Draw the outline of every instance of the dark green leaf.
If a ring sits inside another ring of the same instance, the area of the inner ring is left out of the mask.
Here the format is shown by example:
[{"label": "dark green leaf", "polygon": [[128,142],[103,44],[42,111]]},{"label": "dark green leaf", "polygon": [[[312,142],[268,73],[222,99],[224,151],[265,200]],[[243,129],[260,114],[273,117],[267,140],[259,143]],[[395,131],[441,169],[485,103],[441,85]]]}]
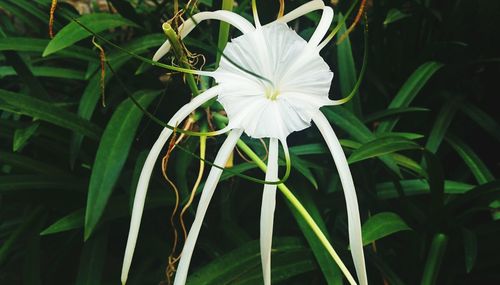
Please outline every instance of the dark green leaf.
[{"label": "dark green leaf", "polygon": [[364,121],[362,122],[367,123],[380,120],[386,120],[392,118],[393,116],[397,116],[403,114],[415,112],[426,112],[430,110],[426,108],[416,107],[404,107],[400,108],[387,109],[365,116]]},{"label": "dark green leaf", "polygon": [[[422,179],[416,179],[412,180],[403,180],[399,182],[403,188],[405,195],[409,196],[425,194],[430,194],[429,185],[427,181]],[[464,183],[456,181],[452,181],[446,180],[444,186],[444,190],[446,194],[463,194],[469,191],[474,188],[474,185]],[[398,197],[398,194],[392,182],[384,182],[376,185],[377,196],[381,199],[388,199]]]},{"label": "dark green leaf", "polygon": [[472,231],[469,230],[465,228],[462,229],[462,234],[464,246],[465,261],[466,273],[470,273],[476,262],[477,254],[477,248],[478,246],[476,234]]},{"label": "dark green leaf", "polygon": [[404,221],[400,216],[395,213],[389,212],[382,212],[384,213],[379,213],[371,217],[363,224],[362,229],[363,245],[367,245],[382,238],[397,232],[411,230],[411,229]]},{"label": "dark green leaf", "polygon": [[364,144],[352,153],[348,160],[349,163],[352,163],[364,160],[370,158],[379,156],[395,152],[404,150],[417,149],[421,148],[418,144],[412,141],[402,137],[396,136],[388,136],[386,137],[378,138],[365,144]]},{"label": "dark green leaf", "polygon": [[[252,241],[220,257],[199,270],[190,275],[186,284],[191,285],[195,285],[199,284],[210,285],[226,284],[238,281],[238,277],[252,271],[253,269],[257,268],[260,270],[261,266],[260,254],[258,241]],[[294,238],[277,238],[273,240],[273,259],[276,255],[302,250],[303,246],[300,241]]]},{"label": "dark green leaf", "polygon": [[401,10],[392,8],[394,9],[392,9],[389,10],[383,24],[385,26],[410,16],[411,15],[402,12]]},{"label": "dark green leaf", "polygon": [[459,155],[470,169],[476,180],[479,184],[484,184],[495,180],[492,174],[485,164],[470,147],[458,138],[453,135],[448,134],[446,138],[447,141]]},{"label": "dark green leaf", "polygon": [[[328,284],[342,284],[342,275],[339,267],[333,260],[329,254],[313,232],[310,227],[297,210],[288,202],[287,204],[310,247],[319,265]],[[300,192],[295,192],[301,202],[324,234],[329,239],[327,227],[321,215],[319,208],[312,198],[312,194],[307,191],[302,191]]]},{"label": "dark green leaf", "polygon": [[[337,64],[340,87],[341,93],[343,98],[348,96],[355,87],[357,80],[357,73],[353,55],[350,41],[349,36],[345,36],[344,40],[339,44],[337,46]],[[361,113],[361,107],[360,103],[359,92],[356,93],[349,102],[346,103],[346,108],[350,109],[355,114],[360,117]],[[342,26],[338,32],[339,37],[342,37],[347,31],[346,26],[342,24]],[[342,21],[343,17],[343,14],[338,14],[338,21]]]},{"label": "dark green leaf", "polygon": [[[126,99],[117,109],[108,123],[101,139],[94,163],[90,180],[89,187],[85,220],[85,238],[89,237],[100,219],[106,207],[109,198],[126,160],[136,132],[143,115],[142,111],[135,105],[131,99]],[[159,92],[155,91],[140,91],[134,95],[139,103],[145,108],[155,99]]]},{"label": "dark green leaf", "polygon": [[436,282],[446,249],[448,240],[448,236],[441,233],[437,233],[434,237],[431,244],[427,257],[422,278],[421,285],[432,285],[436,283]]},{"label": "dark green leaf", "polygon": [[102,272],[103,272],[106,259],[108,239],[108,229],[104,229],[96,233],[91,239],[90,239],[85,242],[80,260],[80,264],[75,284],[78,285],[90,285],[101,284]]},{"label": "dark green leaf", "polygon": [[439,113],[437,118],[428,137],[425,147],[428,150],[433,153],[436,153],[448,129],[461,102],[461,98],[453,98],[443,106]]},{"label": "dark green leaf", "polygon": [[15,109],[18,113],[51,123],[58,126],[75,131],[94,139],[100,138],[100,129],[95,125],[63,109],[41,100],[24,95],[0,89],[0,109],[10,110]]},{"label": "dark green leaf", "polygon": [[[403,85],[389,105],[389,109],[395,109],[399,108],[408,107],[419,92],[423,88],[434,73],[440,69],[443,65],[439,63],[435,62],[428,62],[423,64],[412,73],[412,74]],[[398,120],[396,119],[390,119],[392,120],[385,121],[380,124],[377,129],[377,133],[382,133],[390,131],[394,128]]]},{"label": "dark green leaf", "polygon": [[70,176],[66,176],[30,175],[10,175],[6,176],[0,176],[0,193],[7,193],[12,191],[27,190],[50,189],[59,189],[76,190],[80,190],[84,189],[84,185],[81,181],[75,180],[75,178]]},{"label": "dark green leaf", "polygon": [[[5,51],[30,52],[35,53],[41,55],[45,48],[49,42],[49,40],[43,39],[20,37],[10,37],[6,38],[0,38],[0,51]],[[78,59],[86,61],[97,61],[98,59],[95,52],[91,51],[91,50],[76,46],[70,46],[65,49],[58,52],[58,55],[65,57],[69,57]]]},{"label": "dark green leaf", "polygon": [[38,129],[39,125],[39,123],[34,123],[27,127],[22,129],[17,129],[14,134],[13,143],[13,151],[16,152],[21,149],[27,144],[31,137],[35,134]]},{"label": "dark green leaf", "polygon": [[[47,56],[72,45],[81,40],[90,36],[91,34],[75,22],[71,22],[58,32],[54,38],[49,43],[43,53],[43,56]],[[121,26],[128,26],[137,27],[136,24],[116,14],[98,13],[84,15],[77,19],[80,23],[96,33]]]},{"label": "dark green leaf", "polygon": [[474,121],[482,128],[497,140],[500,141],[500,125],[498,121],[492,117],[476,106],[468,102],[463,102],[465,103],[461,106],[461,110]]}]

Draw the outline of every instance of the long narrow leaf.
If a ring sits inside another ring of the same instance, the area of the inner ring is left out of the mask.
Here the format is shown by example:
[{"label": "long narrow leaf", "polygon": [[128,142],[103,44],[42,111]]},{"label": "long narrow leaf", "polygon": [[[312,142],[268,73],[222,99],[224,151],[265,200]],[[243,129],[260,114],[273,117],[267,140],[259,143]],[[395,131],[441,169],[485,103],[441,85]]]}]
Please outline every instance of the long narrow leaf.
[{"label": "long narrow leaf", "polygon": [[[100,219],[106,207],[107,203],[125,162],[143,114],[130,99],[126,99],[117,109],[108,123],[101,140],[99,146],[94,163],[90,180],[85,218],[85,239],[89,237]],[[156,97],[159,93],[156,91],[142,91],[135,95],[137,100],[142,106],[147,107]]]}]

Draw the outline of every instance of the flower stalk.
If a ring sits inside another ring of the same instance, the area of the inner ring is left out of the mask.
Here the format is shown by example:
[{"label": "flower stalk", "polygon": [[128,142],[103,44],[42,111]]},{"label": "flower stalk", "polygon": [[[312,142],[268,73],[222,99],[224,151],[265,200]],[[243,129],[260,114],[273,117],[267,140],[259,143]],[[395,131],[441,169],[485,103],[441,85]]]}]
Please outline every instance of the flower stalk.
[{"label": "flower stalk", "polygon": [[[166,22],[161,26],[167,38],[171,44],[175,55],[180,64],[182,68],[189,69],[191,68],[188,59],[181,43],[179,40],[177,33],[176,33],[168,22]],[[184,74],[186,81],[192,92],[194,96],[198,96],[199,92],[196,81],[193,74]]]}]

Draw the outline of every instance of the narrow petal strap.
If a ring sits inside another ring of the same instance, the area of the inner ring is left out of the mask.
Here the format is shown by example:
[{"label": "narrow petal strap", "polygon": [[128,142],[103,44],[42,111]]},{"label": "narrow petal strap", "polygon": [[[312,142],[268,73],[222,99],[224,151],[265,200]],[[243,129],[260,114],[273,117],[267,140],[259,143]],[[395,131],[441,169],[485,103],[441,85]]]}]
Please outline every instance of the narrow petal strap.
[{"label": "narrow petal strap", "polygon": [[351,252],[356,270],[358,279],[360,285],[367,285],[367,278],[362,240],[360,216],[354,184],[346,158],[342,148],[331,126],[326,118],[321,112],[320,110],[311,111],[312,119],[317,126],[325,140],[332,155],[338,171],[343,189],[346,203],[348,218],[348,226],[350,246]]},{"label": "narrow petal strap", "polygon": [[[122,284],[126,283],[127,278],[135,247],[140,226],[148,185],[155,163],[163,147],[172,133],[172,129],[164,128],[157,140],[151,149],[145,162],[141,172],[134,200],[131,220],[128,238],[124,258],[121,277]],[[218,95],[220,88],[219,86],[215,86],[198,95],[190,102],[182,107],[171,119],[168,124],[171,125],[177,125],[183,121],[190,113],[207,101]]]},{"label": "narrow petal strap", "polygon": [[313,0],[302,5],[281,17],[276,20],[276,22],[283,23],[287,23],[313,11],[323,9],[325,6],[323,1],[321,0]]},{"label": "narrow petal strap", "polygon": [[[209,174],[203,189],[197,209],[195,217],[182,251],[174,282],[174,285],[184,285],[186,282],[190,262],[194,249],[202,224],[205,215],[210,201],[223,171],[216,167],[212,167]],[[242,133],[242,129],[234,129],[229,134],[218,153],[214,162],[215,165],[225,165],[236,144]]]},{"label": "narrow petal strap", "polygon": [[[185,38],[194,28],[196,25],[202,21],[213,19],[223,21],[228,23],[234,26],[244,34],[254,31],[254,26],[247,20],[241,16],[235,13],[228,11],[222,10],[217,11],[209,12],[201,12],[196,14],[191,17],[181,25],[179,27],[179,35],[181,39]],[[157,61],[163,57],[169,51],[171,46],[168,40],[163,43],[163,44],[156,52],[153,57],[153,61]]]},{"label": "narrow petal strap", "polygon": [[[266,184],[263,191],[260,222],[260,242],[262,266],[263,271],[264,285],[271,285],[271,258],[272,238],[274,218],[274,214],[276,202],[276,191],[277,185]],[[274,138],[270,138],[269,154],[266,174],[265,179],[267,181],[274,181],[278,180],[278,139]]]},{"label": "narrow petal strap", "polygon": [[326,5],[323,9],[323,13],[322,14],[321,19],[316,29],[310,39],[308,43],[308,45],[312,46],[317,47],[328,31],[330,27],[333,20],[334,13],[332,8],[327,6]]}]

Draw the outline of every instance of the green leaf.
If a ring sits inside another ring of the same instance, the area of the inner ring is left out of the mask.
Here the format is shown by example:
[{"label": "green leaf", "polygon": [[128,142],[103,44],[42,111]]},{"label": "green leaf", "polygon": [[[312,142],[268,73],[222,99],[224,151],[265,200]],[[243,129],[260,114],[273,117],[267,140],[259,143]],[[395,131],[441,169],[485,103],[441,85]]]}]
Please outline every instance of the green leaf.
[{"label": "green leaf", "polygon": [[428,176],[426,172],[418,162],[406,156],[397,153],[393,153],[389,155],[398,165],[404,168],[414,172],[420,176],[425,178]]},{"label": "green leaf", "polygon": [[131,1],[119,0],[110,0],[110,1],[113,6],[118,12],[120,14],[124,17],[131,20],[140,26],[143,22],[144,24],[145,19],[139,15],[134,7],[130,2]]},{"label": "green leaf", "polygon": [[482,110],[476,106],[468,102],[466,102],[461,106],[461,110],[474,121],[482,128],[497,140],[500,141],[500,125],[498,121]]},{"label": "green leaf", "polygon": [[31,158],[20,154],[0,151],[0,161],[10,165],[17,169],[25,170],[26,171],[35,172],[48,175],[59,174],[59,175],[64,174],[63,170],[53,165],[40,161]]},{"label": "green leaf", "polygon": [[[437,71],[444,65],[436,62],[428,62],[423,64],[412,73],[412,74],[403,85],[389,105],[388,109],[393,109],[407,107],[409,106],[415,97],[433,75]],[[382,122],[377,129],[377,133],[382,133],[391,131],[395,126],[398,120],[397,118]]]},{"label": "green leaf", "polygon": [[431,285],[435,284],[437,279],[448,241],[448,236],[441,233],[437,233],[434,237],[432,241],[426,261],[422,278],[421,285]]},{"label": "green leaf", "polygon": [[[84,80],[84,73],[80,71],[72,69],[67,68],[51,67],[39,66],[41,67],[31,67],[31,70],[34,76],[41,77],[47,77],[65,79]],[[11,67],[4,66],[0,68],[0,78],[8,76],[17,75],[17,72]]]},{"label": "green leaf", "polygon": [[289,148],[291,154],[292,153],[293,153],[298,156],[314,154],[321,154],[328,153],[328,148],[323,144],[319,143],[316,143],[312,144],[303,144],[295,146]]},{"label": "green leaf", "polygon": [[477,256],[477,249],[478,245],[477,240],[476,233],[465,228],[462,229],[462,234],[464,246],[465,261],[466,273],[470,273],[475,264]]},{"label": "green leaf", "polygon": [[32,20],[31,20],[33,23],[33,17],[38,19],[40,23],[48,23],[49,19],[49,14],[47,13],[43,13],[46,11],[43,11],[31,1],[21,0],[14,0],[16,1],[11,1],[12,3],[31,15]]},{"label": "green leaf", "polygon": [[90,239],[85,242],[80,260],[80,264],[75,284],[78,285],[90,285],[101,284],[102,272],[103,272],[106,259],[108,239],[108,229],[104,229],[99,232]]},{"label": "green leaf", "polygon": [[393,8],[389,10],[383,24],[385,27],[390,24],[405,18],[410,16],[410,14],[403,13],[402,11],[398,9]]},{"label": "green leaf", "polygon": [[38,97],[42,99],[50,99],[49,95],[41,83],[33,74],[28,64],[17,52],[11,51],[5,51],[3,52],[6,57],[6,62],[13,67],[16,72],[23,83],[27,86],[29,90],[29,94],[34,97]]},{"label": "green leaf", "polygon": [[39,123],[35,123],[25,128],[20,129],[16,129],[13,140],[13,151],[16,152],[24,147],[28,142],[33,135],[35,135],[36,131],[37,131],[40,124]]},{"label": "green leaf", "polygon": [[[347,97],[355,87],[357,80],[357,73],[353,55],[350,40],[348,35],[341,43],[337,45],[337,64],[340,88],[341,93],[343,98]],[[359,95],[359,92],[356,93],[349,102],[346,103],[346,108],[350,109],[353,113],[360,117],[361,113],[361,107]],[[345,24],[344,26],[343,24],[338,33],[339,38],[347,32]],[[343,14],[338,14],[338,22],[342,21],[343,17]]]},{"label": "green leaf", "polygon": [[[93,75],[89,81],[81,97],[78,109],[78,115],[83,118],[90,120],[99,100],[101,84],[100,72],[96,72],[99,65],[95,65]],[[161,34],[151,34],[136,39],[124,47],[129,51],[138,54],[148,51],[149,48],[161,45],[165,40],[165,36]],[[108,59],[115,72],[117,72],[126,62],[132,58],[130,55],[121,51],[109,54]],[[79,134],[75,134],[72,138],[70,146],[70,157],[71,165],[73,165],[78,155],[84,138]],[[115,75],[106,67],[106,75],[104,82],[105,85]]]},{"label": "green leaf", "polygon": [[[32,52],[38,55],[42,53],[49,42],[49,40],[43,39],[20,37],[10,37],[6,38],[0,38],[0,51]],[[79,47],[74,45],[67,48],[58,52],[58,56],[74,58],[86,61],[97,61],[98,59],[95,52],[85,48]]]},{"label": "green leaf", "polygon": [[484,184],[492,181],[495,179],[493,175],[484,163],[471,148],[457,137],[451,134],[447,134],[446,140],[459,155],[464,161],[469,168],[479,184]]},{"label": "green leaf", "polygon": [[[84,227],[85,213],[85,209],[82,208],[72,212],[54,222],[40,233],[40,235],[48,235],[67,231],[75,229],[79,229]],[[102,219],[102,222],[109,221],[119,218],[125,217],[130,215],[129,197],[120,196],[115,198],[111,198],[108,203],[108,205]],[[169,206],[174,204],[173,197],[167,193],[153,193],[146,198],[145,209],[150,209],[165,206]]]},{"label": "green leaf", "polygon": [[356,140],[363,143],[367,142],[374,139],[375,135],[351,112],[344,108],[340,106],[336,106],[331,108],[323,108],[322,110],[325,115],[329,120],[329,121],[338,126],[348,133]]},{"label": "green leaf", "polygon": [[[400,183],[406,196],[411,196],[424,194],[428,194],[430,193],[428,181],[421,179],[411,179],[409,180],[401,180]],[[473,189],[475,185],[468,184],[461,182],[456,181],[446,180],[444,184],[444,190],[446,194],[463,194]],[[395,198],[399,196],[393,182],[385,182],[376,184],[376,189],[377,195],[379,199],[388,199]]]},{"label": "green leaf", "polygon": [[461,103],[461,98],[453,98],[443,106],[439,113],[437,118],[428,137],[425,147],[428,150],[433,153],[436,153],[456,113]]},{"label": "green leaf", "polygon": [[13,191],[27,190],[50,189],[81,190],[85,188],[82,181],[75,180],[75,178],[71,176],[51,175],[52,176],[44,175],[16,175],[0,176],[0,193],[7,193]]},{"label": "green leaf", "polygon": [[[259,246],[259,241],[252,241],[224,255],[219,257],[212,262],[195,272],[189,276],[186,284],[191,285],[202,285],[237,284],[242,275],[246,275],[246,279],[251,278],[251,273],[260,274],[261,264]],[[297,238],[275,238],[273,242],[272,260],[276,259],[276,256],[304,250],[303,244]]]},{"label": "green leaf", "polygon": [[[296,209],[292,206],[290,202],[286,202],[297,223],[308,243],[321,269],[326,280],[329,285],[336,284],[342,284],[342,275],[339,267],[331,257],[307,223]],[[328,233],[327,227],[322,217],[319,209],[313,199],[311,191],[297,191],[296,194],[303,205],[328,239],[330,239]]]},{"label": "green leaf", "polygon": [[362,225],[362,229],[363,245],[367,245],[382,238],[397,232],[411,230],[411,229],[404,221],[400,216],[395,213],[389,212],[382,212],[384,213],[379,213],[371,217]]},{"label": "green leaf", "polygon": [[[91,34],[75,22],[71,22],[58,32],[54,38],[49,43],[43,53],[44,57],[70,46],[81,40],[90,36]],[[77,19],[80,23],[96,33],[121,26],[126,26],[139,27],[134,23],[116,14],[98,13],[91,13],[83,16]]]},{"label": "green leaf", "polygon": [[292,153],[290,153],[290,155],[292,163],[292,168],[295,168],[294,169],[308,180],[317,191],[318,188],[318,184],[313,174],[309,168],[308,166],[308,162]]},{"label": "green leaf", "polygon": [[19,7],[18,6],[6,1],[7,0],[1,0],[0,3],[0,7],[3,11],[7,11],[9,12],[13,15],[15,15],[16,19],[17,19],[24,23],[30,29],[35,31],[39,31],[39,26],[37,22],[32,20],[32,16],[31,16],[25,11]]},{"label": "green leaf", "polygon": [[[323,112],[328,119],[330,121],[341,128],[346,132],[351,135],[354,139],[362,143],[366,143],[375,139],[376,137],[353,113],[344,108],[340,106],[336,106],[332,108],[323,108]],[[381,156],[379,159],[390,169],[399,176],[401,175],[399,168],[394,160],[389,157],[385,156]]]},{"label": "green leaf", "polygon": [[[85,220],[85,240],[89,237],[100,219],[106,207],[108,200],[117,181],[127,157],[138,127],[143,115],[142,111],[133,102],[130,98],[125,100],[119,106],[108,123],[100,142],[92,170],[89,187]],[[145,108],[155,99],[159,92],[155,91],[139,91],[134,95],[139,103]]]},{"label": "green leaf", "polygon": [[404,114],[415,112],[427,112],[430,110],[426,108],[416,107],[404,107],[400,108],[387,109],[377,112],[376,112],[366,116],[362,122],[367,123],[380,120],[387,120],[391,118],[392,117]]},{"label": "green leaf", "polygon": [[[227,43],[229,38],[229,34],[230,26],[228,23],[221,21],[220,23],[218,36],[217,49],[218,51],[223,51]],[[234,4],[234,0],[223,0],[221,10],[223,10],[232,11]],[[216,55],[216,63],[217,67],[220,61],[222,54],[219,52]]]},{"label": "green leaf", "polygon": [[[292,250],[279,254],[273,255],[271,273],[273,283],[281,283],[293,277],[316,269],[316,265],[310,252],[307,248],[300,250]],[[230,284],[239,285],[248,285],[261,284],[263,279],[261,266],[257,266],[237,277],[232,278],[234,281]]]},{"label": "green leaf", "polygon": [[13,109],[18,113],[32,117],[36,119],[42,120],[67,129],[75,131],[94,139],[98,139],[100,135],[100,131],[99,127],[63,109],[46,102],[39,99],[16,93],[0,89],[0,108],[9,111],[13,111]]},{"label": "green leaf", "polygon": [[81,209],[71,213],[55,222],[41,232],[40,235],[47,235],[57,233],[74,229],[79,228],[83,225],[84,221],[84,209]]},{"label": "green leaf", "polygon": [[378,138],[369,142],[364,144],[352,153],[348,160],[349,163],[352,163],[364,160],[369,158],[376,157],[387,154],[395,152],[404,150],[417,149],[421,148],[418,144],[412,141],[402,137],[398,136],[388,136],[386,137]]},{"label": "green leaf", "polygon": [[20,224],[8,237],[8,238],[3,241],[0,247],[0,265],[4,265],[3,264],[9,255],[10,255],[19,239],[22,239],[24,234],[32,228],[37,222],[37,220],[42,212],[42,210],[40,206],[34,209],[28,214],[23,217]]}]

